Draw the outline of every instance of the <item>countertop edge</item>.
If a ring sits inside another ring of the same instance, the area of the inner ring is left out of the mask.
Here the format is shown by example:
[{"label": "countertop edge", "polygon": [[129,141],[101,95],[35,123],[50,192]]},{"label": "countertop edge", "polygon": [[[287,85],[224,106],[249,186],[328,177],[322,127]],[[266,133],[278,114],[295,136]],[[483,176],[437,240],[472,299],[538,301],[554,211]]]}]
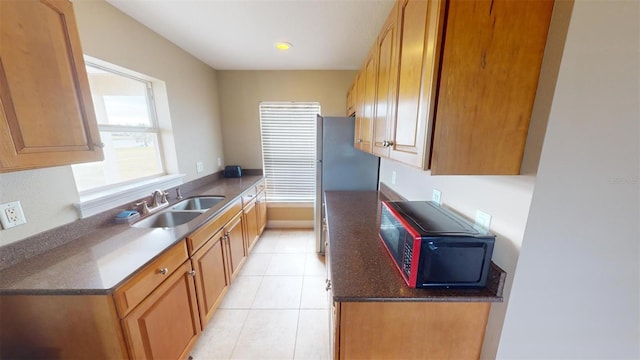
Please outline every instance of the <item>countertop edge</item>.
[{"label": "countertop edge", "polygon": [[390,297],[377,297],[373,298],[359,297],[352,297],[334,296],[333,299],[336,302],[408,302],[406,303],[413,302],[485,302],[498,303],[504,300],[502,296],[498,297],[491,296],[483,297],[475,297],[453,296],[429,297],[400,298]]}]

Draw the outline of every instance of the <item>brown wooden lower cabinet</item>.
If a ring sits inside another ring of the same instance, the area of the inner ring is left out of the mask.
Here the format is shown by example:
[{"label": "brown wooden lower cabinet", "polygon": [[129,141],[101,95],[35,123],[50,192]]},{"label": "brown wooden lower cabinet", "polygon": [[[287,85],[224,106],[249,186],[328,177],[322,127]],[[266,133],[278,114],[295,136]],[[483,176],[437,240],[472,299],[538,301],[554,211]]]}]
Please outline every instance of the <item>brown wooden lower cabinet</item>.
[{"label": "brown wooden lower cabinet", "polygon": [[333,329],[334,354],[336,359],[389,359],[393,358],[412,359],[479,359],[491,303],[485,302],[335,302],[332,311],[335,323]]},{"label": "brown wooden lower cabinet", "polygon": [[190,350],[201,330],[194,283],[193,279],[195,275],[192,271],[191,265],[188,260],[178,269],[125,318],[122,322],[131,357],[137,359],[174,359],[185,358]]},{"label": "brown wooden lower cabinet", "polygon": [[213,315],[215,310],[225,294],[230,281],[225,259],[224,232],[222,229],[208,242],[192,256],[191,263],[196,274],[195,278],[201,325],[203,329]]},{"label": "brown wooden lower cabinet", "polygon": [[228,224],[225,228],[225,234],[227,238],[229,249],[230,269],[231,279],[235,278],[240,267],[246,256],[242,213],[238,213]]},{"label": "brown wooden lower cabinet", "polygon": [[128,359],[127,348],[115,306],[111,295],[2,295],[0,299],[0,359]]},{"label": "brown wooden lower cabinet", "polygon": [[266,193],[263,191],[257,195],[256,206],[258,209],[258,235],[261,235],[265,229],[267,224],[267,210]]},{"label": "brown wooden lower cabinet", "polygon": [[253,229],[252,245],[258,239],[261,221],[258,209],[265,206],[262,213],[266,222],[266,204],[263,196],[261,205],[256,201],[249,203],[248,214],[243,212],[240,199],[235,200],[219,215],[209,221],[185,239],[177,242],[115,289],[112,294],[94,295],[0,295],[0,359],[47,358],[84,359],[182,359],[187,357],[200,333],[210,319],[246,258],[248,240],[243,219],[248,215]]},{"label": "brown wooden lower cabinet", "polygon": [[246,224],[246,228],[247,242],[246,246],[247,248],[247,252],[252,248],[259,236],[258,211],[258,205],[257,201],[253,201],[246,205],[243,210],[244,214],[244,220]]}]

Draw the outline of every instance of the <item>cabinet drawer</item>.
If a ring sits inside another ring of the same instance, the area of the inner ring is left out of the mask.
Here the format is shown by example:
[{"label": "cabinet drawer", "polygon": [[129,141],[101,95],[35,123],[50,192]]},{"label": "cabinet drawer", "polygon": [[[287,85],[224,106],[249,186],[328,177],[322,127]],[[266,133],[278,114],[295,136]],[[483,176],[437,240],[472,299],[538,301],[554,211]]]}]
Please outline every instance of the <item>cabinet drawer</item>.
[{"label": "cabinet drawer", "polygon": [[187,243],[190,255],[192,255],[203,245],[219,230],[231,219],[242,210],[242,203],[240,199],[237,199],[226,208],[224,212],[215,217],[193,233],[187,237]]},{"label": "cabinet drawer", "polygon": [[183,263],[188,259],[187,249],[184,241],[181,241],[139,272],[131,279],[123,285],[116,289],[114,296],[116,307],[121,319],[126,315],[164,281]]},{"label": "cabinet drawer", "polygon": [[256,187],[252,187],[242,195],[242,203],[243,207],[245,207],[250,203],[255,200],[257,192],[256,191]]},{"label": "cabinet drawer", "polygon": [[264,190],[266,186],[266,182],[264,181],[263,181],[256,185],[256,194],[260,193],[260,192],[264,191]]}]

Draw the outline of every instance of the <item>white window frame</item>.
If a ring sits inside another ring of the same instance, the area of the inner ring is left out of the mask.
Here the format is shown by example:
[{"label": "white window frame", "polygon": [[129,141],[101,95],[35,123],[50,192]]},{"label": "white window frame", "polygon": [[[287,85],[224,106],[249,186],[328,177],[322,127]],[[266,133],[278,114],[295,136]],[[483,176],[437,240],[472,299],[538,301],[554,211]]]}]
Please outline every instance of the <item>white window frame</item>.
[{"label": "white window frame", "polygon": [[316,118],[321,112],[320,102],[282,102],[262,101],[259,105],[263,162],[263,170],[267,180],[267,203],[313,203],[315,199],[316,173],[316,138],[317,134],[316,125]]},{"label": "white window frame", "polygon": [[[165,86],[162,81],[148,77],[125,68],[85,55],[84,57],[86,64],[103,70],[146,83],[147,93],[147,99],[149,103],[149,115],[152,123],[152,127],[136,127],[98,124],[99,131],[156,132],[161,161],[162,172],[151,176],[127,181],[78,192],[79,200],[75,205],[81,218],[85,218],[141,198],[148,196],[156,189],[164,190],[181,185],[185,174],[167,174],[168,168],[177,169],[177,164],[167,164],[168,157],[175,160],[175,156],[167,155],[175,152],[165,148],[163,139],[172,131],[163,131],[165,126],[172,127],[168,112],[163,114],[166,124],[161,126],[158,112],[159,108],[168,110],[168,101],[165,90],[160,92],[164,96],[158,100],[154,93],[154,89],[157,85],[164,90]],[[173,143],[171,138],[169,143]]]}]

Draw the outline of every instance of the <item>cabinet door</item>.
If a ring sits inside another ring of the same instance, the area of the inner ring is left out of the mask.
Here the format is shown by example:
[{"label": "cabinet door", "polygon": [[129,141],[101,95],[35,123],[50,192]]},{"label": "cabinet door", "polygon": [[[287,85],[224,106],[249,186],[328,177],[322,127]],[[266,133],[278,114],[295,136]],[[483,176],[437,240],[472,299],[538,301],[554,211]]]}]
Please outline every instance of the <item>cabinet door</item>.
[{"label": "cabinet door", "polygon": [[243,218],[241,213],[231,220],[225,228],[226,232],[227,240],[229,244],[230,254],[230,272],[232,278],[235,276],[246,255],[245,250],[245,246],[243,226]]},{"label": "cabinet door", "polygon": [[341,359],[423,359],[427,353],[429,359],[479,359],[491,303],[485,302],[390,302],[338,302],[339,332],[339,354]]},{"label": "cabinet door", "polygon": [[347,104],[346,115],[349,116],[353,115],[355,112],[355,93],[356,85],[354,80],[354,84],[351,85],[347,93]]},{"label": "cabinet door", "polygon": [[325,250],[326,277],[326,286],[328,306],[330,310],[328,315],[329,317],[329,349],[330,359],[339,359],[339,350],[338,346],[339,344],[338,340],[339,332],[338,319],[339,303],[333,301],[333,293],[331,281],[332,279],[331,272],[330,245],[330,241],[326,223],[322,225],[322,230],[324,234],[325,242],[324,246]]},{"label": "cabinet door", "polygon": [[174,359],[185,358],[195,341],[201,330],[193,278],[190,274],[192,269],[189,260],[177,270],[122,321],[131,357],[138,359]]},{"label": "cabinet door", "polygon": [[261,235],[266,227],[267,223],[267,209],[266,194],[264,191],[259,194],[256,202],[258,209],[258,226],[259,230],[258,234]]},{"label": "cabinet door", "polygon": [[394,6],[385,23],[379,36],[377,43],[377,74],[375,110],[375,115],[373,123],[373,146],[372,150],[375,155],[385,157],[389,157],[389,146],[393,145],[392,125],[395,120],[395,110],[397,75],[397,60],[396,33],[397,7]]},{"label": "cabinet door", "polygon": [[364,115],[365,87],[365,80],[364,71],[362,68],[356,75],[355,86],[356,88],[355,121],[354,147],[358,149],[362,141],[362,119]]},{"label": "cabinet door", "polygon": [[364,69],[364,92],[363,115],[360,122],[359,141],[357,145],[357,148],[363,151],[371,153],[372,151],[373,126],[373,119],[375,115],[376,77],[376,48],[373,46],[365,62]]},{"label": "cabinet door", "polygon": [[72,4],[66,0],[25,0],[21,1],[0,1],[0,172],[103,160],[103,154],[76,25]]},{"label": "cabinet door", "polygon": [[398,37],[399,51],[397,89],[397,106],[394,126],[391,131],[393,135],[393,144],[390,150],[390,158],[418,168],[427,168],[429,163],[433,112],[434,108],[437,80],[438,60],[444,14],[444,6],[441,0],[427,1],[414,1],[404,0],[399,3],[398,14]]},{"label": "cabinet door", "polygon": [[482,0],[468,1],[451,1],[448,8],[446,36],[442,56],[441,77],[435,126],[431,174],[519,174],[540,71],[553,4],[553,0],[538,1]]},{"label": "cabinet door", "polygon": [[245,226],[246,226],[247,252],[252,248],[259,235],[258,222],[258,208],[256,205],[256,201],[252,201],[243,209]]},{"label": "cabinet door", "polygon": [[223,231],[219,231],[216,235],[199,250],[194,255],[191,260],[194,270],[196,274],[195,281],[201,325],[203,329],[214,313],[214,312],[226,291],[229,284],[226,272],[227,271],[223,246]]}]

